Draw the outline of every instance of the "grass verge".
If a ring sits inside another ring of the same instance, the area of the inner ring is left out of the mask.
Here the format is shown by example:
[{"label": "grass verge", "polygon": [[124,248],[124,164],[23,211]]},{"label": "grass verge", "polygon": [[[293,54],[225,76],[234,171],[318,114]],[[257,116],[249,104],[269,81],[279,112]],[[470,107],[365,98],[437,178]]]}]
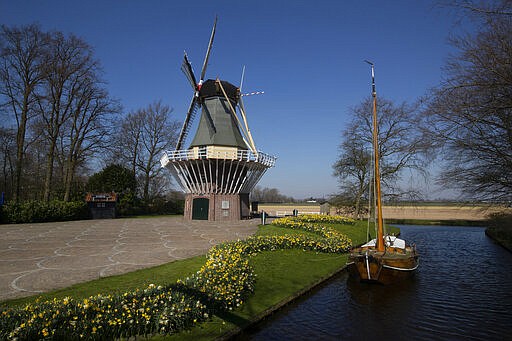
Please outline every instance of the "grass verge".
[{"label": "grass verge", "polygon": [[485,221],[471,220],[433,220],[411,219],[386,219],[386,223],[390,224],[411,225],[421,225],[454,226],[480,226],[485,225]]},{"label": "grass verge", "polygon": [[488,221],[489,227],[485,230],[486,235],[493,239],[496,242],[511,252],[512,252],[512,214],[497,214],[490,217]]},{"label": "grass verge", "polygon": [[[210,321],[203,323],[190,330],[173,335],[165,336],[157,335],[151,340],[183,340],[188,341],[221,339],[241,329],[245,328],[271,312],[276,308],[284,305],[300,293],[322,280],[328,278],[341,269],[346,264],[347,254],[334,254],[318,253],[293,249],[263,252],[252,258],[252,263],[258,277],[253,295],[248,298],[242,307],[234,311],[216,316]],[[359,222],[354,225],[328,224],[352,239],[354,246],[366,242],[367,222]],[[307,232],[287,229],[270,225],[259,227],[257,235],[305,234],[315,236]],[[398,233],[399,229],[391,227],[391,232]]]},{"label": "grass verge", "polygon": [[[231,330],[245,327],[274,307],[280,305],[320,280],[338,271],[346,262],[346,254],[327,254],[294,249],[267,252],[263,252],[250,259],[258,277],[253,295],[239,309],[214,316],[212,320],[198,325],[191,330],[182,332],[172,336],[154,336],[154,340],[209,340],[221,337]],[[146,287],[151,283],[158,285],[176,282],[180,278],[184,278],[196,272],[205,262],[205,257],[196,257],[190,259],[174,262],[148,269],[141,270],[123,275],[110,277],[77,285],[35,297],[25,298],[2,303],[2,305],[21,305],[32,302],[38,297],[42,300],[69,296],[77,299],[84,298],[97,294],[117,293]],[[366,240],[366,222],[361,222],[354,225],[329,224],[340,232],[350,237],[355,245],[360,244]],[[293,230],[272,226],[261,226],[258,235],[272,235],[307,234],[308,232]]]},{"label": "grass verge", "polygon": [[321,278],[325,277],[343,267],[346,262],[347,255],[323,254],[298,250],[281,250],[277,251],[262,252],[251,260],[258,277],[254,292],[239,309],[216,316],[210,321],[201,324],[190,330],[168,336],[156,336],[151,340],[214,340],[232,332],[247,327],[273,308],[288,300],[303,289],[315,283]]}]

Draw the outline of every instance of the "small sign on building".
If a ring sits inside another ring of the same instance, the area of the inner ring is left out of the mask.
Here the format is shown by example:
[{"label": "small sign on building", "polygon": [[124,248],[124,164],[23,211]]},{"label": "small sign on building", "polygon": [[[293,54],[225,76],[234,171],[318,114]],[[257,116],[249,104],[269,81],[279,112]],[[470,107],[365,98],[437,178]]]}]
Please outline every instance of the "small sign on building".
[{"label": "small sign on building", "polygon": [[89,210],[93,219],[111,219],[116,218],[116,206],[118,199],[117,193],[112,192],[110,193],[87,193],[86,197],[86,201],[88,205]]}]

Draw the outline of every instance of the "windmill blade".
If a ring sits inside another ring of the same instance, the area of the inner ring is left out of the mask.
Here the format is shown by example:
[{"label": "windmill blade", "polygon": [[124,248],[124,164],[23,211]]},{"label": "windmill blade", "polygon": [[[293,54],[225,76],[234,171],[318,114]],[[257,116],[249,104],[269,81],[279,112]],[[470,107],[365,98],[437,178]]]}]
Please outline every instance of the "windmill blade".
[{"label": "windmill blade", "polygon": [[243,84],[245,72],[245,65],[243,65],[242,71],[240,84],[239,89],[240,93],[242,90]]},{"label": "windmill blade", "polygon": [[190,128],[192,122],[199,107],[197,100],[197,98],[194,93],[188,111],[179,136],[178,141],[176,145],[176,150],[180,150],[182,146],[182,144],[186,137]]},{"label": "windmill blade", "polygon": [[244,93],[239,96],[244,97],[256,95],[263,94],[266,92],[262,91],[256,91],[254,92]]},{"label": "windmill blade", "polygon": [[184,57],[181,68],[182,72],[185,74],[191,85],[195,92],[197,85],[197,83],[192,67],[187,55],[185,51],[184,56]]},{"label": "windmill blade", "polygon": [[216,16],[214,23],[208,47],[204,61],[201,73],[200,81],[201,85],[204,79],[206,71],[206,68],[207,66],[210,53],[213,43],[216,27],[217,22],[217,18]]}]

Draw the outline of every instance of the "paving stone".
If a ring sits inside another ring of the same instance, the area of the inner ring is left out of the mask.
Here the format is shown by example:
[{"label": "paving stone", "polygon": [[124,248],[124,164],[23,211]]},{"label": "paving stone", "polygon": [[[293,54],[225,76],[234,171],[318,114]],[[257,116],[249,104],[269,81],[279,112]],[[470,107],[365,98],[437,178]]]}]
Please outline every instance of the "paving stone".
[{"label": "paving stone", "polygon": [[44,292],[99,278],[133,271],[199,255],[205,255],[212,245],[229,240],[237,240],[251,235],[256,231],[259,220],[251,220],[234,222],[185,221],[182,217],[170,216],[140,219],[123,219],[89,220],[35,224],[0,225],[0,301]]}]

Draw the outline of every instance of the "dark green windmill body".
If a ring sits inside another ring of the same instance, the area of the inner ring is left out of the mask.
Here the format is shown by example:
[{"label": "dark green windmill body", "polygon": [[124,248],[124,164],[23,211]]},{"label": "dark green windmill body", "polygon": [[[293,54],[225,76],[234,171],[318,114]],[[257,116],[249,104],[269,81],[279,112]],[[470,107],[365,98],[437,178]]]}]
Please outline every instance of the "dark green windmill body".
[{"label": "dark green windmill body", "polygon": [[[175,150],[164,153],[161,159],[162,167],[169,169],[186,194],[184,213],[185,219],[196,219],[222,221],[245,219],[250,216],[249,194],[268,168],[274,165],[276,158],[256,150],[248,125],[239,88],[225,81],[217,80],[203,80],[206,67],[215,31],[214,25],[200,80],[196,82],[190,63],[185,55],[182,68],[194,89],[194,94]],[[182,150],[182,144],[186,138],[195,114],[201,108],[201,114],[196,132],[188,148]]]},{"label": "dark green windmill body", "polygon": [[224,98],[222,91],[215,80],[208,80],[203,83],[199,92],[199,96],[201,103],[202,112],[196,133],[190,145],[190,148],[204,146],[225,146],[236,147],[242,149],[248,148],[231,112],[231,107],[235,108],[238,102],[239,96],[238,88],[229,83],[224,81],[220,81],[228,97]]}]

